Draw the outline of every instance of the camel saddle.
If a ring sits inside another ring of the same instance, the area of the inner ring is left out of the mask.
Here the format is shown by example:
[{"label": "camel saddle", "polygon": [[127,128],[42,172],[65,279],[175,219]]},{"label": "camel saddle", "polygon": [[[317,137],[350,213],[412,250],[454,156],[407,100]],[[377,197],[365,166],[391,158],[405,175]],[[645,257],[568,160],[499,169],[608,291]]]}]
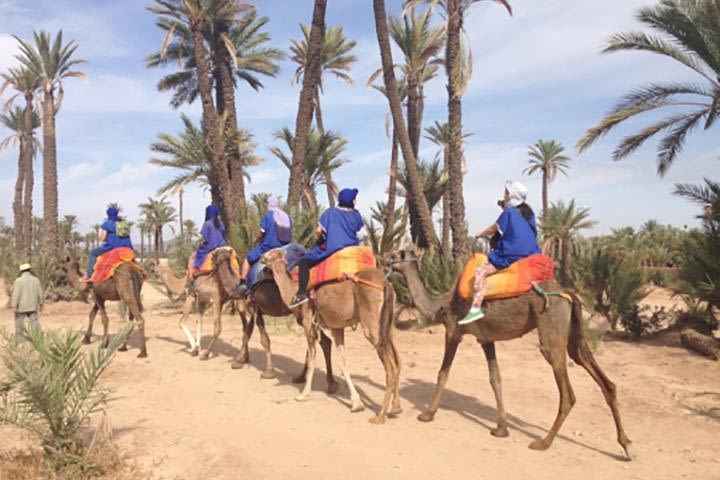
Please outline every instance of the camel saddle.
[{"label": "camel saddle", "polygon": [[144,272],[144,270],[140,264],[136,262],[135,252],[132,248],[126,247],[120,247],[114,249],[99,256],[95,265],[91,279],[94,282],[100,282],[112,278],[116,269],[124,263],[129,263],[138,270]]},{"label": "camel saddle", "polygon": [[[535,254],[518,261],[488,277],[486,286],[485,299],[492,300],[509,298],[522,295],[532,290],[534,283],[538,284],[544,281],[555,279],[554,262],[549,256],[542,254]],[[463,299],[468,300],[472,299],[474,295],[474,284],[475,270],[482,265],[487,262],[487,255],[476,252],[466,263],[456,287],[458,296]]]}]

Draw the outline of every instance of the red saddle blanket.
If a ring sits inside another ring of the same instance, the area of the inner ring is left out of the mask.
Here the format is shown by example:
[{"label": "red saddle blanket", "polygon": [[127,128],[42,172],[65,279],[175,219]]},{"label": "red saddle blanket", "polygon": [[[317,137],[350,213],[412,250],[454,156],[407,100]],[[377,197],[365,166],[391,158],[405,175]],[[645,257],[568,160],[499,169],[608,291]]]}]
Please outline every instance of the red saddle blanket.
[{"label": "red saddle blanket", "polygon": [[128,247],[120,247],[114,249],[99,256],[95,265],[91,280],[94,282],[99,282],[112,278],[115,271],[120,265],[127,262],[131,262],[138,269],[142,270],[141,266],[135,262],[135,253],[133,249]]},{"label": "red saddle blanket", "polygon": [[[535,254],[518,261],[488,277],[485,294],[485,300],[508,298],[524,294],[532,290],[532,282],[539,283],[543,281],[555,279],[554,270],[554,263],[551,257],[541,254]],[[458,281],[457,290],[460,297],[467,300],[472,298],[474,294],[474,281],[475,271],[478,267],[487,262],[487,255],[477,253],[468,260]]]},{"label": "red saddle blanket", "polygon": [[[374,268],[377,266],[375,257],[371,248],[362,246],[355,246],[353,247],[347,247],[333,254],[312,268],[310,272],[308,287],[309,290],[324,283],[337,280],[346,275],[353,275],[363,270]],[[293,269],[292,274],[293,280],[297,281],[298,277],[298,269]]]}]

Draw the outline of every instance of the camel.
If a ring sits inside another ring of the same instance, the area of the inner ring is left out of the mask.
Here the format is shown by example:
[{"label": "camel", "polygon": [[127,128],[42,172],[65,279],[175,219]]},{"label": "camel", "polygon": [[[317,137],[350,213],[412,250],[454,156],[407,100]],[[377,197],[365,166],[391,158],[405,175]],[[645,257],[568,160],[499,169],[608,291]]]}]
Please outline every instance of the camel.
[{"label": "camel", "polygon": [[[308,344],[307,363],[307,381],[301,393],[295,397],[297,401],[305,401],[309,399],[314,370],[316,330],[317,326],[330,330],[340,356],[342,373],[350,390],[351,412],[363,411],[364,406],[354,385],[347,364],[344,349],[344,333],[346,327],[355,327],[360,324],[366,337],[375,348],[386,372],[386,389],[381,409],[370,421],[377,424],[384,423],[386,416],[399,414],[401,410],[399,392],[400,359],[394,344],[392,318],[395,294],[390,282],[386,280],[382,270],[368,269],[342,281],[327,283],[315,289],[313,300],[299,307],[302,311],[302,324]],[[290,305],[297,288],[287,270],[287,264],[283,253],[277,249],[263,255],[260,261],[271,269],[284,305]]]},{"label": "camel", "polygon": [[[141,298],[141,289],[146,275],[135,266],[126,261],[116,268],[111,279],[98,282],[86,283],[80,282],[81,275],[78,261],[68,257],[64,267],[70,284],[81,293],[92,292],[93,306],[90,312],[88,326],[83,339],[84,344],[90,344],[94,320],[99,310],[102,319],[103,331],[102,347],[106,348],[110,342],[108,333],[109,321],[105,308],[105,301],[123,301],[128,308],[130,321],[135,323],[139,331],[141,341],[140,352],[137,358],[147,358],[147,353],[144,320],[142,313],[143,309]],[[118,348],[122,351],[127,351],[127,343]]]},{"label": "camel", "polygon": [[[552,367],[560,397],[559,408],[555,421],[545,438],[532,442],[528,447],[535,450],[545,450],[550,447],[560,428],[575,402],[575,398],[568,375],[566,354],[586,370],[599,386],[612,413],[617,431],[617,440],[622,447],[628,459],[632,459],[630,451],[631,442],[624,432],[618,406],[615,386],[605,374],[595,360],[584,335],[582,324],[582,305],[573,292],[565,291],[572,299],[572,303],[558,296],[543,297],[534,292],[507,299],[487,302],[486,314],[484,318],[468,325],[459,326],[457,321],[470,311],[471,301],[460,299],[453,290],[439,296],[433,296],[426,289],[419,272],[417,258],[412,252],[403,251],[389,254],[385,260],[394,270],[404,275],[416,307],[429,318],[441,318],[446,329],[444,354],[434,394],[426,410],[418,416],[419,421],[428,422],[433,420],[459,344],[464,334],[474,335],[482,347],[488,362],[490,382],[496,399],[498,420],[496,429],[491,430],[491,434],[498,437],[509,436],[507,418],[503,404],[500,373],[497,361],[494,342],[518,338],[537,328],[542,355]],[[556,291],[562,288],[552,281],[542,283],[541,288],[546,291]]]},{"label": "camel", "polygon": [[182,298],[187,294],[187,276],[185,277],[179,278],[174,275],[167,259],[165,258],[160,258],[154,266],[154,272],[158,274],[158,276],[172,299],[175,300]]}]

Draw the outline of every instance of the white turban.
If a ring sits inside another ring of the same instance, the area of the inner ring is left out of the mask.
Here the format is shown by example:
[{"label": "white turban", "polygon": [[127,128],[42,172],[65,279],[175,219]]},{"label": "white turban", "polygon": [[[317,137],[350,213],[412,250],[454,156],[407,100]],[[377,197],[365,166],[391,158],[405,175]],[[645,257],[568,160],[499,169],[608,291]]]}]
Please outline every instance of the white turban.
[{"label": "white turban", "polygon": [[509,195],[509,200],[508,205],[513,207],[517,207],[526,201],[528,191],[526,186],[519,182],[515,181],[507,181],[505,184],[505,189]]}]

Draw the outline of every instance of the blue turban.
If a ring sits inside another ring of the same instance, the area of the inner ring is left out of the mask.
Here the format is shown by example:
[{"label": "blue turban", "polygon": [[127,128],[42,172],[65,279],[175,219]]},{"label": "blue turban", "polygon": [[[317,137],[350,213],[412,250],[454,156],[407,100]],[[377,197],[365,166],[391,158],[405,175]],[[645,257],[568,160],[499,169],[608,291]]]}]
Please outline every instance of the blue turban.
[{"label": "blue turban", "polygon": [[219,212],[217,207],[216,206],[211,204],[212,205],[207,206],[205,212],[205,219],[206,221],[214,218],[218,216]]},{"label": "blue turban", "polygon": [[119,220],[118,213],[119,215],[119,213],[118,209],[114,207],[111,207],[106,210],[107,219],[115,221]]},{"label": "blue turban", "polygon": [[338,202],[340,207],[350,208],[354,208],[354,204],[356,197],[358,193],[358,189],[353,189],[345,188],[340,191],[338,197]]}]

